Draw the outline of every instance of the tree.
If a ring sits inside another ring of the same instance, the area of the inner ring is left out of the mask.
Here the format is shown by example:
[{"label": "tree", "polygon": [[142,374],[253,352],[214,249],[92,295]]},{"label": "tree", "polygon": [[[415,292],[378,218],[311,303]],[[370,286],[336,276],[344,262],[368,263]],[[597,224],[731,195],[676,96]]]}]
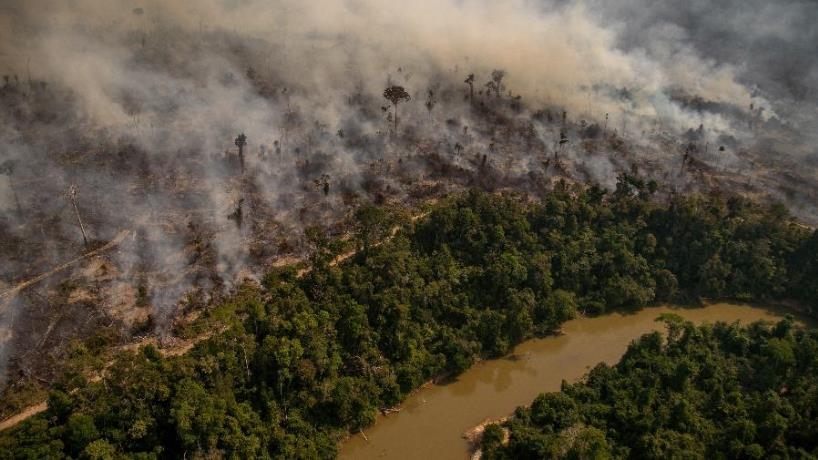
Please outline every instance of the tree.
[{"label": "tree", "polygon": [[504,435],[503,429],[497,424],[488,424],[484,430],[481,439],[481,449],[485,452],[492,452],[501,449],[502,447]]},{"label": "tree", "polygon": [[491,79],[486,85],[489,90],[494,92],[496,97],[500,97],[501,93],[504,88],[502,81],[507,73],[503,70],[496,69],[492,70]]},{"label": "tree", "polygon": [[116,448],[104,439],[99,439],[88,444],[83,451],[81,458],[91,460],[112,460],[116,458]]},{"label": "tree", "polygon": [[398,124],[398,104],[402,101],[410,102],[411,97],[407,91],[401,86],[394,85],[387,88],[384,92],[383,96],[393,104],[394,110],[394,133],[397,134]]},{"label": "tree", "polygon": [[66,426],[66,437],[68,447],[75,452],[81,452],[87,444],[99,437],[99,432],[95,424],[92,416],[78,412],[71,415]]},{"label": "tree", "polygon": [[429,114],[430,120],[432,117],[432,111],[437,103],[437,98],[433,89],[430,88],[427,93],[427,99],[425,105]]},{"label": "tree", "polygon": [[475,75],[472,73],[468,75],[468,76],[464,81],[468,86],[469,84],[469,102],[473,104],[474,88]]},{"label": "tree", "polygon": [[243,149],[247,143],[247,138],[245,134],[241,133],[234,141],[235,145],[239,148],[239,156],[241,171],[243,175],[244,172],[244,160]]},{"label": "tree", "polygon": [[88,246],[89,243],[84,225],[82,221],[80,213],[78,209],[77,201],[78,189],[76,185],[72,184],[69,188],[68,195],[70,201],[75,212],[76,217],[81,231],[85,246]]},{"label": "tree", "polygon": [[388,236],[392,220],[389,215],[383,208],[372,206],[363,206],[355,212],[356,226],[356,236],[359,250],[366,254],[372,246],[382,241]]},{"label": "tree", "polygon": [[[564,129],[560,129],[560,138],[558,142],[559,148],[559,152],[563,152],[565,145],[569,142],[570,142],[568,138]],[[556,155],[557,151],[556,153],[555,151],[555,157]]]}]

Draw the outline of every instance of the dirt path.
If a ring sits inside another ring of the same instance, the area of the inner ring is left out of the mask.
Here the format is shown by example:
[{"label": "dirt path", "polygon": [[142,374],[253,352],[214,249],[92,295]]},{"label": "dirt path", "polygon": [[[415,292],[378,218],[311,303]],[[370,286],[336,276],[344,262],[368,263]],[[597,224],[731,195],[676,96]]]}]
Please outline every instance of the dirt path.
[{"label": "dirt path", "polygon": [[21,412],[4,420],[0,421],[0,431],[2,431],[12,427],[33,416],[45,411],[48,407],[46,401],[42,401],[34,405],[28,407]]},{"label": "dirt path", "polygon": [[131,234],[131,230],[122,230],[113,239],[103,246],[62,264],[50,270],[18,284],[7,290],[0,293],[0,300],[9,299],[24,289],[68,268],[83,260],[90,258],[107,251],[119,245],[127,236]]}]

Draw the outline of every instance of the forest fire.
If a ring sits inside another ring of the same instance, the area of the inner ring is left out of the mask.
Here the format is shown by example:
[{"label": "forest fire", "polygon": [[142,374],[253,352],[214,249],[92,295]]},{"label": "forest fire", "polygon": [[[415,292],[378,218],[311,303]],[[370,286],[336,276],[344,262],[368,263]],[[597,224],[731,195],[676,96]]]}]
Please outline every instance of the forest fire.
[{"label": "forest fire", "polygon": [[[714,24],[706,13],[689,6],[668,9],[638,0],[607,4],[593,0],[561,2],[418,1],[404,6],[378,0],[297,2],[273,0],[179,2],[78,0],[67,5],[11,0],[0,5],[0,285],[0,386],[50,388],[60,377],[59,366],[75,343],[97,339],[114,348],[151,339],[158,346],[181,339],[189,322],[250,284],[262,287],[268,272],[284,265],[311,265],[323,238],[351,245],[360,224],[358,212],[372,205],[402,213],[425,215],[424,206],[470,190],[521,193],[533,202],[566,184],[584,184],[612,196],[629,182],[634,196],[649,190],[653,201],[666,203],[697,193],[715,199],[729,193],[781,204],[806,225],[818,224],[818,117],[813,96],[818,88],[815,26],[796,37],[774,20],[765,28],[746,28],[741,21]],[[782,4],[778,14],[800,23],[814,15],[797,2]],[[731,1],[718,8],[737,17],[748,7]],[[793,57],[779,57],[779,42],[792,43]]]}]

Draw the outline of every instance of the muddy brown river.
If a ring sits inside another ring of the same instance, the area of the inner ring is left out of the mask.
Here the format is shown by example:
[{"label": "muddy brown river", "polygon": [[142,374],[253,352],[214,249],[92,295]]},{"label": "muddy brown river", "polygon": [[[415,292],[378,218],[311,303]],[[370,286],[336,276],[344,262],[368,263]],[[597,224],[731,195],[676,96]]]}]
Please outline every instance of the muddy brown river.
[{"label": "muddy brown river", "polygon": [[667,307],[648,308],[633,314],[612,314],[594,318],[576,319],[563,324],[563,335],[531,340],[519,345],[509,357],[480,362],[449,384],[429,385],[409,397],[401,406],[400,412],[378,417],[376,423],[364,431],[365,438],[359,432],[340,445],[341,459],[468,459],[468,446],[461,434],[488,418],[499,418],[510,414],[517,406],[529,404],[539,393],[559,390],[562,380],[577,381],[600,361],[612,364],[618,361],[632,340],[650,331],[663,329],[663,325],[654,321],[660,314],[672,312],[696,323],[739,320],[744,324],[758,320],[777,320],[785,314],[783,310],[719,303],[702,308],[686,309]]}]

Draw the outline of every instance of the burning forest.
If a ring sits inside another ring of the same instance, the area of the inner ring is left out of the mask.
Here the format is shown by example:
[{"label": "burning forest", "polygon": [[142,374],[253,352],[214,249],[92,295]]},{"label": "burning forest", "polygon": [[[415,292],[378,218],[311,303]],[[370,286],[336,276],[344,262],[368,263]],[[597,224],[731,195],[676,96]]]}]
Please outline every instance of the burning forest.
[{"label": "burning forest", "polygon": [[[373,204],[412,208],[467,188],[543,192],[559,181],[590,183],[612,190],[621,173],[636,173],[652,181],[663,200],[680,193],[735,192],[781,202],[808,225],[818,222],[818,153],[815,135],[818,127],[818,31],[814,4],[793,1],[762,8],[758,26],[745,31],[740,20],[719,25],[700,7],[630,0],[611,5],[595,1],[419,1],[404,5],[376,0],[296,2],[269,0],[180,2],[79,0],[62,3],[11,0],[0,3],[0,237],[0,373],[4,386],[29,379],[47,385],[69,342],[107,330],[121,346],[145,336],[172,343],[176,324],[282,261],[306,260],[312,251],[304,233],[312,229],[342,238],[359,206]],[[737,1],[718,6],[720,15],[743,18],[751,8]],[[801,36],[793,36],[789,20],[805,21]],[[792,49],[790,61],[776,53],[783,47]],[[639,27],[624,26],[628,17]]]}]

